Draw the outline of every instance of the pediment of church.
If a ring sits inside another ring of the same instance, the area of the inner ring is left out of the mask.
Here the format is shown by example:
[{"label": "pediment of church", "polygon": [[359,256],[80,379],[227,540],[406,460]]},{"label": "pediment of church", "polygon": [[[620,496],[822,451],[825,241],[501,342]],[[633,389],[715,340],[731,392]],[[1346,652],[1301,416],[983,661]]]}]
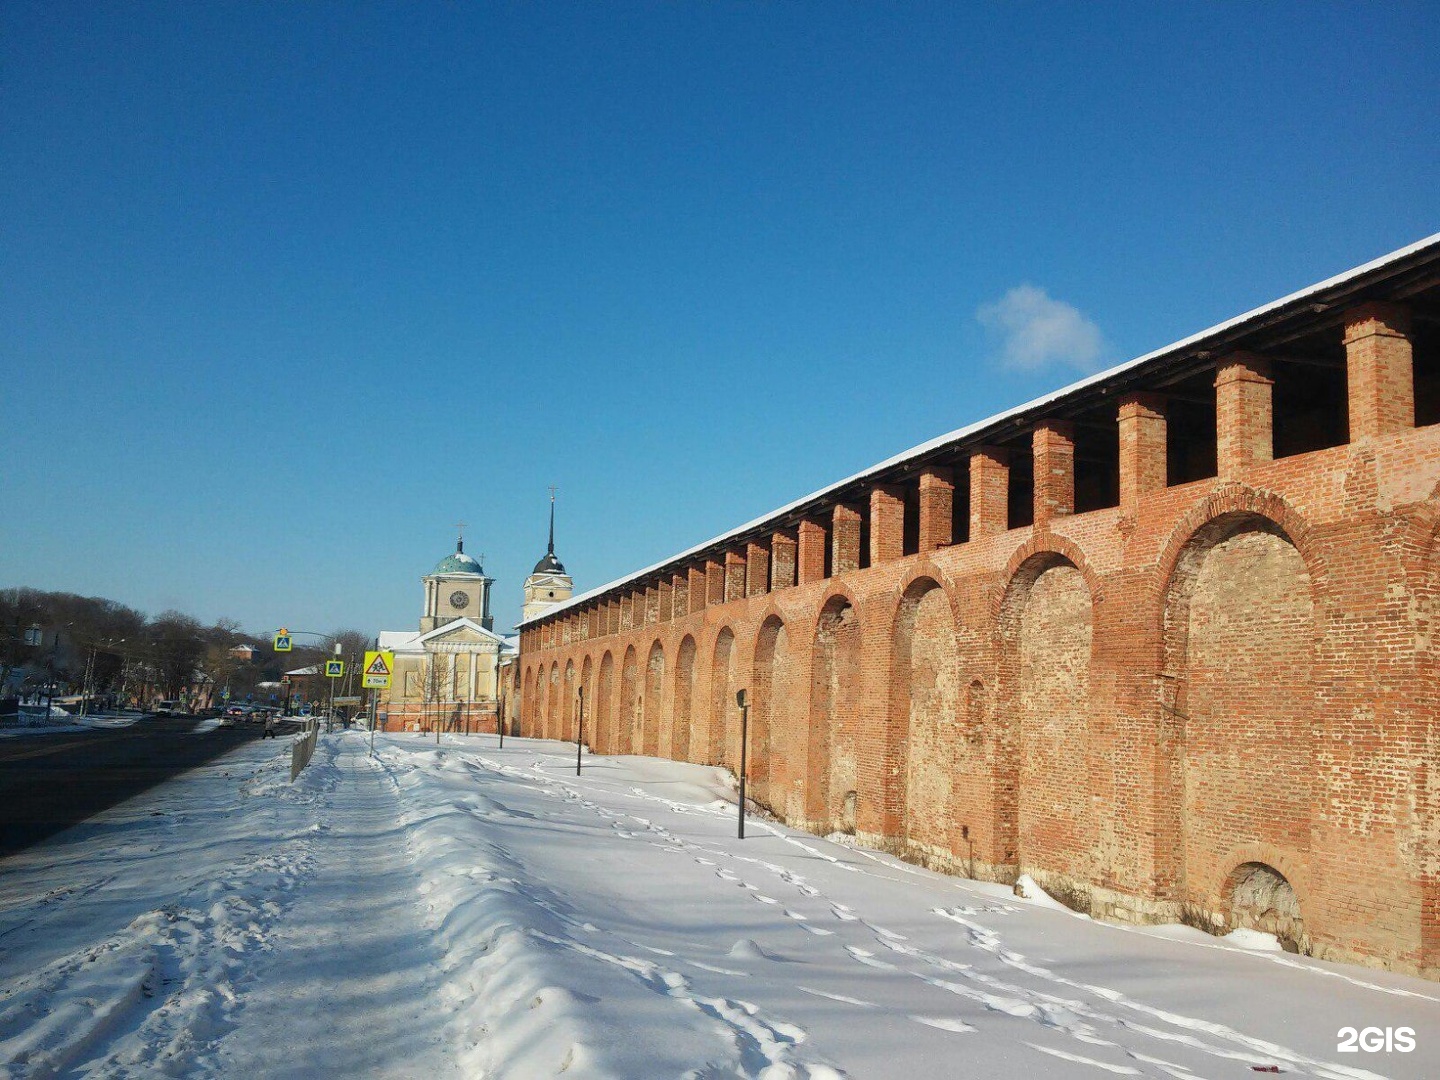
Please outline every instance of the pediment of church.
[{"label": "pediment of church", "polygon": [[422,635],[417,639],[417,643],[426,647],[433,647],[438,644],[455,645],[495,643],[504,641],[499,636],[467,618],[462,618],[442,625]]}]

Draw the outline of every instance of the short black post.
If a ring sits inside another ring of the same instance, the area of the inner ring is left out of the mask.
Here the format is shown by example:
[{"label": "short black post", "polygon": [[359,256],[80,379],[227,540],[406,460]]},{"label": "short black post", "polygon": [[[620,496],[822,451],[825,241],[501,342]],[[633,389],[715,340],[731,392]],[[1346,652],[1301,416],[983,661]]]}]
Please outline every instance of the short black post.
[{"label": "short black post", "polygon": [[739,778],[738,822],[738,838],[743,840],[745,836],[745,797],[747,746],[748,742],[748,702],[746,690],[742,689],[736,693],[736,700],[741,712],[741,736]]},{"label": "short black post", "polygon": [[577,747],[576,776],[581,775],[581,755],[583,744],[584,700],[584,687],[577,688],[579,703],[578,712]]}]

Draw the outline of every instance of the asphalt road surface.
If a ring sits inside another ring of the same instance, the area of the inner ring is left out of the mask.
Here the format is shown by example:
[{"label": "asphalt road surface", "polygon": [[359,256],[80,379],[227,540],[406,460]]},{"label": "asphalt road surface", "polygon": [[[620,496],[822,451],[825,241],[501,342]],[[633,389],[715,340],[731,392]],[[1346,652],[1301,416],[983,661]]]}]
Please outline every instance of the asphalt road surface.
[{"label": "asphalt road surface", "polygon": [[[147,717],[128,727],[0,740],[0,857],[12,854],[197,765],[210,761],[243,743],[262,736],[260,724],[244,724],[196,733],[197,718]],[[282,736],[300,730],[297,721],[285,721],[279,729]]]}]

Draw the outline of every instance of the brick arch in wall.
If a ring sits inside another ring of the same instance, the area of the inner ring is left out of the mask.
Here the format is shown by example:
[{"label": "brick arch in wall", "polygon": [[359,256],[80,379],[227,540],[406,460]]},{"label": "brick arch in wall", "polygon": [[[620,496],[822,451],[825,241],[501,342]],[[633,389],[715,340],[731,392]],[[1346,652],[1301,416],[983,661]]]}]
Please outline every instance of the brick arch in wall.
[{"label": "brick arch in wall", "polygon": [[642,691],[639,682],[637,654],[635,647],[631,645],[626,648],[623,658],[619,683],[619,698],[616,720],[617,740],[614,753],[621,754],[637,754],[635,735],[639,720],[637,709]]},{"label": "brick arch in wall", "polygon": [[520,704],[520,724],[522,733],[527,733],[533,730],[533,720],[535,707],[534,702],[536,687],[535,672],[533,667],[527,666],[524,671],[521,687]]},{"label": "brick arch in wall", "polygon": [[561,675],[558,661],[552,661],[547,687],[546,713],[542,738],[555,738],[559,722],[559,713],[561,706]]},{"label": "brick arch in wall", "polygon": [[587,654],[583,658],[579,686],[583,690],[584,714],[577,719],[584,721],[584,742],[593,749],[597,747],[595,719],[595,691],[593,658]]},{"label": "brick arch in wall", "polygon": [[690,760],[693,745],[698,747],[700,740],[694,738],[693,725],[697,646],[693,635],[685,634],[678,648],[675,669],[674,704],[671,711],[670,738],[669,745],[671,758],[680,761]]},{"label": "brick arch in wall", "polygon": [[793,699],[793,652],[785,623],[776,613],[764,618],[756,637],[748,726],[747,781],[752,785],[750,797],[773,810],[784,813],[783,799],[786,770],[781,749],[783,742],[782,733],[788,730]]},{"label": "brick arch in wall", "polygon": [[615,686],[615,665],[613,653],[607,649],[602,655],[597,674],[595,698],[595,724],[597,749],[602,753],[611,754],[617,753]]},{"label": "brick arch in wall", "polygon": [[910,581],[901,594],[894,621],[894,692],[892,732],[886,746],[895,748],[896,760],[888,771],[896,788],[888,800],[895,824],[886,830],[900,836],[922,858],[948,853],[954,806],[954,784],[959,752],[957,725],[960,701],[956,616],[948,593],[936,578],[925,576]]},{"label": "brick arch in wall", "polygon": [[1231,515],[1246,514],[1270,521],[1282,531],[1304,560],[1309,574],[1313,598],[1318,608],[1323,608],[1328,590],[1329,571],[1324,553],[1305,517],[1280,495],[1233,482],[1224,484],[1181,517],[1170,531],[1156,564],[1155,591],[1152,601],[1157,625],[1164,626],[1177,566],[1198,533],[1212,522]]},{"label": "brick arch in wall", "polygon": [[823,833],[836,828],[854,833],[859,799],[858,758],[860,730],[861,628],[858,605],[846,592],[829,593],[818,610],[812,646],[811,710],[806,753],[806,817]]},{"label": "brick arch in wall", "polygon": [[661,642],[657,639],[652,644],[647,656],[642,699],[638,705],[640,729],[637,733],[635,742],[636,752],[651,756],[660,756],[660,731],[665,679],[666,659]]},{"label": "brick arch in wall", "polygon": [[564,719],[562,729],[556,733],[556,737],[574,741],[577,724],[576,713],[578,705],[576,674],[574,662],[571,658],[566,663],[562,688],[562,711]]},{"label": "brick arch in wall", "polygon": [[1071,544],[1054,544],[1071,552],[1046,549],[1023,551],[1003,594],[997,622],[1001,641],[999,731],[1004,746],[996,756],[996,862],[1017,866],[1048,887],[1068,893],[1074,906],[1084,908],[1096,828],[1089,797],[1091,697],[1090,674],[1094,636],[1094,590]]},{"label": "brick arch in wall", "polygon": [[1414,775],[1416,813],[1419,826],[1419,839],[1414,856],[1420,903],[1420,972],[1429,978],[1440,978],[1440,716],[1431,704],[1440,700],[1440,483],[1414,510],[1400,540],[1409,605],[1409,616],[1416,643],[1417,684],[1416,705],[1422,711],[1415,736],[1420,764]]},{"label": "brick arch in wall", "polygon": [[708,764],[733,766],[738,764],[738,756],[733,753],[730,730],[733,726],[734,698],[736,687],[736,643],[734,631],[727,625],[718,629],[711,655],[711,690],[707,722],[708,747],[707,760]]},{"label": "brick arch in wall", "polygon": [[[1316,675],[1322,612],[1311,567],[1282,521],[1242,505],[1238,510],[1220,507],[1179,546],[1164,591],[1162,659],[1159,687],[1163,745],[1173,748],[1156,799],[1161,834],[1175,839],[1168,847],[1173,865],[1159,864],[1161,881],[1173,881],[1174,897],[1189,907],[1230,919],[1230,898],[1221,886],[1233,877],[1235,850],[1265,850],[1267,859],[1247,859],[1284,869],[1309,864],[1314,814]],[[1305,884],[1285,874],[1302,895]]]}]

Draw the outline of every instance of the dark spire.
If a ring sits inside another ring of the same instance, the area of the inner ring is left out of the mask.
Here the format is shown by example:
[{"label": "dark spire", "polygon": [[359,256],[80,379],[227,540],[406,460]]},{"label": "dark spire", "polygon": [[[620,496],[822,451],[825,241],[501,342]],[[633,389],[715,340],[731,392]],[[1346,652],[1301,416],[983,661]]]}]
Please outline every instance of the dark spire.
[{"label": "dark spire", "polygon": [[555,486],[550,486],[550,511],[549,536],[546,555],[537,563],[533,572],[535,574],[547,573],[554,574],[565,574],[564,566],[555,556],[554,547]]}]

